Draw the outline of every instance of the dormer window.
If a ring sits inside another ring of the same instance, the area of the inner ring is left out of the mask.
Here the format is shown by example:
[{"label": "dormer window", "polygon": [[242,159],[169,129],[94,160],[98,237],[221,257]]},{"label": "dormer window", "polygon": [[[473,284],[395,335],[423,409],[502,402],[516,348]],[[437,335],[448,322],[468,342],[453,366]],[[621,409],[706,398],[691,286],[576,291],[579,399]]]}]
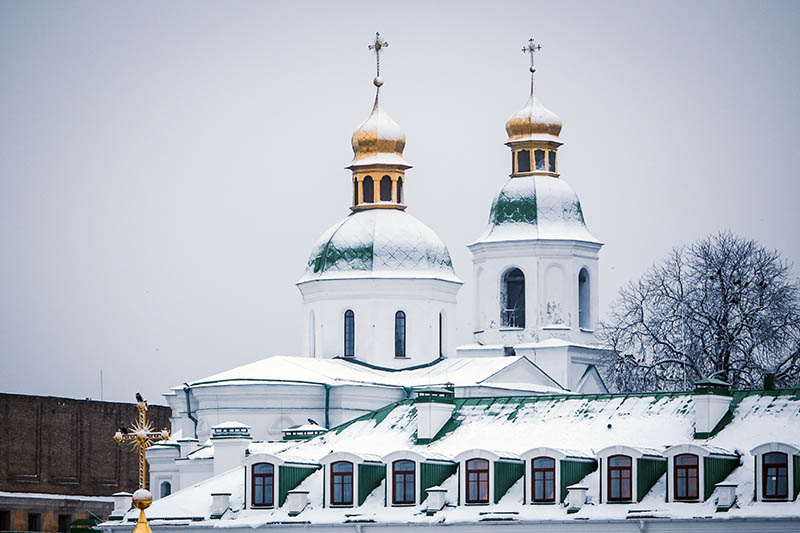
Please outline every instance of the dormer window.
[{"label": "dormer window", "polygon": [[532,460],[531,468],[532,478],[532,501],[537,503],[542,502],[555,502],[555,459],[548,457],[537,457]]},{"label": "dormer window", "polygon": [[340,461],[331,464],[331,504],[345,506],[353,504],[353,464],[348,461]]},{"label": "dormer window", "polygon": [[253,507],[270,507],[274,506],[274,465],[267,463],[258,463],[253,465],[252,470],[252,503]]},{"label": "dormer window", "polygon": [[763,463],[762,467],[763,495],[764,499],[788,499],[788,455],[781,452],[766,453],[762,457]]},{"label": "dormer window", "polygon": [[393,485],[392,500],[393,504],[402,505],[411,504],[415,504],[415,490],[416,484],[415,477],[415,465],[414,461],[408,460],[398,460],[393,463],[392,468],[392,481]]},{"label": "dormer window", "polygon": [[624,455],[609,456],[608,463],[608,501],[628,501],[632,500],[632,461],[631,457]]},{"label": "dormer window", "polygon": [[800,486],[797,474],[800,470],[800,448],[795,446],[779,442],[769,442],[753,448],[750,452],[753,456],[756,468],[756,477],[755,481],[756,493],[756,501],[794,501],[800,492]]},{"label": "dormer window", "polygon": [[530,152],[527,150],[520,150],[517,154],[517,172],[521,173],[524,172],[530,172],[531,168],[530,163]]},{"label": "dormer window", "polygon": [[471,459],[466,462],[466,503],[471,504],[489,504],[489,461],[485,459]]},{"label": "dormer window", "polygon": [[545,150],[534,150],[535,162],[535,166],[536,170],[546,170],[545,159]]},{"label": "dormer window", "polygon": [[699,460],[697,455],[693,454],[682,454],[674,457],[674,480],[675,478],[674,497],[675,500],[697,500],[699,497]]}]

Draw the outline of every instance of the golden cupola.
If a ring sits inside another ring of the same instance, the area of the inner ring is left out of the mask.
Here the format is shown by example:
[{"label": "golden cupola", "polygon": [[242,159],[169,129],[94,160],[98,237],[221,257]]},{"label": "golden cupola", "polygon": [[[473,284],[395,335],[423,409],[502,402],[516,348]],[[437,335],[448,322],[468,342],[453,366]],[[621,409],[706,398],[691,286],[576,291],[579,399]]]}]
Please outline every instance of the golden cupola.
[{"label": "golden cupola", "polygon": [[530,75],[531,73],[530,96],[525,105],[517,112],[512,115],[506,123],[505,128],[508,135],[508,140],[505,144],[511,148],[512,154],[512,177],[517,177],[535,175],[546,175],[558,177],[556,161],[557,148],[563,144],[559,137],[562,127],[562,121],[556,114],[545,107],[535,95],[533,77],[535,70],[533,63],[533,54],[542,48],[531,39],[528,44],[522,50],[531,56]]},{"label": "golden cupola", "polygon": [[[351,140],[354,156],[347,168],[352,171],[352,181],[353,193],[351,210],[356,211],[368,209],[384,208],[405,210],[404,191],[405,171],[412,167],[403,157],[406,139],[404,131],[389,115],[383,108],[381,101],[381,88],[384,83],[380,76],[378,67],[378,74],[373,81],[376,88],[375,102],[368,118],[360,124],[353,134]],[[381,41],[378,33],[376,39],[370,47],[379,59],[379,51],[388,44]]]},{"label": "golden cupola", "polygon": [[374,105],[368,118],[360,124],[353,134],[351,141],[354,157],[347,168],[352,169],[373,165],[390,165],[401,166],[407,169],[411,167],[403,157],[406,140],[404,130],[389,115],[383,108],[380,97],[380,88],[383,84],[382,78],[376,77],[374,83],[377,89]]},{"label": "golden cupola", "polygon": [[544,107],[532,91],[529,99],[523,108],[514,114],[506,123],[505,128],[509,138],[509,142],[533,141],[560,142],[559,135],[562,128],[562,123],[560,119],[555,113]]}]

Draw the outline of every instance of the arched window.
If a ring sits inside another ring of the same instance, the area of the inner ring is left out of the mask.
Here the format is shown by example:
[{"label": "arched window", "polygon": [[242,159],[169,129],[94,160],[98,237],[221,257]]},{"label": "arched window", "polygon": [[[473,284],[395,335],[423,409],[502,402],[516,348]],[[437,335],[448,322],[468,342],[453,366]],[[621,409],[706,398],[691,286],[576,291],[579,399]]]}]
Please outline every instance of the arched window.
[{"label": "arched window", "polygon": [[525,280],[524,275],[521,270],[517,268],[509,269],[503,276],[501,291],[501,300],[503,307],[502,312],[501,323],[503,327],[521,328],[525,328]]},{"label": "arched window", "polygon": [[331,505],[353,505],[353,463],[346,461],[339,461],[331,464],[330,489],[330,499]]},{"label": "arched window", "polygon": [[534,150],[535,162],[535,166],[536,170],[546,170],[545,161],[545,150]]},{"label": "arched window", "polygon": [[402,177],[398,177],[397,184],[397,203],[403,204],[403,179]]},{"label": "arched window", "polygon": [[582,329],[591,329],[591,315],[590,310],[591,306],[590,295],[590,289],[589,274],[586,268],[582,268],[579,273],[578,278],[578,305],[579,327]]},{"label": "arched window", "polygon": [[548,168],[549,172],[553,172],[554,174],[556,171],[556,152],[554,151],[549,151],[548,154]]},{"label": "arched window", "polygon": [[168,481],[163,481],[160,485],[160,497],[163,498],[170,495],[171,493],[171,483]]},{"label": "arched window", "polygon": [[402,311],[397,311],[395,315],[395,357],[406,357],[406,314]]},{"label": "arched window", "polygon": [[489,461],[484,459],[471,459],[466,462],[466,471],[465,475],[466,481],[466,503],[489,503]]},{"label": "arched window", "polygon": [[787,454],[779,452],[771,452],[763,455],[762,472],[762,490],[763,498],[768,499],[788,499],[788,458]]},{"label": "arched window", "polygon": [[439,343],[439,357],[442,358],[444,357],[444,319],[443,314],[441,311],[439,314],[439,337],[438,335]]},{"label": "arched window", "polygon": [[274,505],[274,466],[269,463],[258,463],[253,465],[252,470],[252,507],[270,507]]},{"label": "arched window", "polygon": [[415,462],[408,460],[398,460],[393,463],[393,498],[392,500],[394,504],[415,504]]},{"label": "arched window", "polygon": [[532,472],[532,501],[537,502],[555,502],[555,459],[548,457],[538,457],[531,460]]},{"label": "arched window", "polygon": [[352,310],[347,310],[344,315],[344,357],[354,357],[355,326],[354,313]]},{"label": "arched window", "polygon": [[392,179],[387,175],[381,178],[380,185],[380,202],[392,202]]},{"label": "arched window", "polygon": [[358,182],[354,177],[353,182],[353,205],[357,205],[358,203]]},{"label": "arched window", "polygon": [[674,499],[679,500],[696,500],[699,496],[699,460],[697,455],[691,454],[682,454],[674,457]]},{"label": "arched window", "polygon": [[374,203],[374,185],[373,180],[371,176],[366,176],[362,183],[362,195],[364,203]]},{"label": "arched window", "polygon": [[315,315],[312,310],[309,315],[309,330],[308,334],[309,346],[309,357],[316,357],[315,329]]},{"label": "arched window", "polygon": [[524,172],[530,172],[531,169],[530,164],[530,152],[527,150],[520,150],[517,154],[517,172],[521,173]]},{"label": "arched window", "polygon": [[626,501],[632,499],[632,461],[631,457],[623,455],[616,455],[608,458],[608,501]]}]

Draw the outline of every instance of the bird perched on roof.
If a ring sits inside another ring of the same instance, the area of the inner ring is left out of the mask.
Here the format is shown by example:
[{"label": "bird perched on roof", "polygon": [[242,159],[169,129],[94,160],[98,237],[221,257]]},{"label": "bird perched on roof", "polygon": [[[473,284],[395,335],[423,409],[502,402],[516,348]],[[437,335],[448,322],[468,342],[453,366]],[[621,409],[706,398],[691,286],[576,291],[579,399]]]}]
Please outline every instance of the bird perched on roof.
[{"label": "bird perched on roof", "polygon": [[138,403],[142,403],[145,401],[141,394],[138,391],[136,394],[136,399]]},{"label": "bird perched on roof", "polygon": [[317,422],[310,418],[307,419],[307,420],[309,424],[314,425],[318,425]]}]

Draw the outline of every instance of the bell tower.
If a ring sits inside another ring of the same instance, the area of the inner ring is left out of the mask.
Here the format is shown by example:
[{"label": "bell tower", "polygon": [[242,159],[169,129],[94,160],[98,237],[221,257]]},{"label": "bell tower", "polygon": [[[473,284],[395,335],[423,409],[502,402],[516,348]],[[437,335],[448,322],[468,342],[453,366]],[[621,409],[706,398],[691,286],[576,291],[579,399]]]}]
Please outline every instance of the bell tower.
[{"label": "bell tower", "polygon": [[542,49],[532,38],[522,50],[530,56],[530,95],[524,106],[510,117],[505,126],[512,157],[510,176],[492,203],[487,230],[468,247],[473,256],[474,302],[473,332],[475,344],[459,348],[458,356],[526,355],[567,389],[576,390],[599,354],[599,347],[594,334],[598,312],[598,255],[602,244],[587,229],[578,196],[558,171],[558,150],[563,144],[560,138],[562,123],[557,115],[542,105],[534,90],[534,54]]}]

